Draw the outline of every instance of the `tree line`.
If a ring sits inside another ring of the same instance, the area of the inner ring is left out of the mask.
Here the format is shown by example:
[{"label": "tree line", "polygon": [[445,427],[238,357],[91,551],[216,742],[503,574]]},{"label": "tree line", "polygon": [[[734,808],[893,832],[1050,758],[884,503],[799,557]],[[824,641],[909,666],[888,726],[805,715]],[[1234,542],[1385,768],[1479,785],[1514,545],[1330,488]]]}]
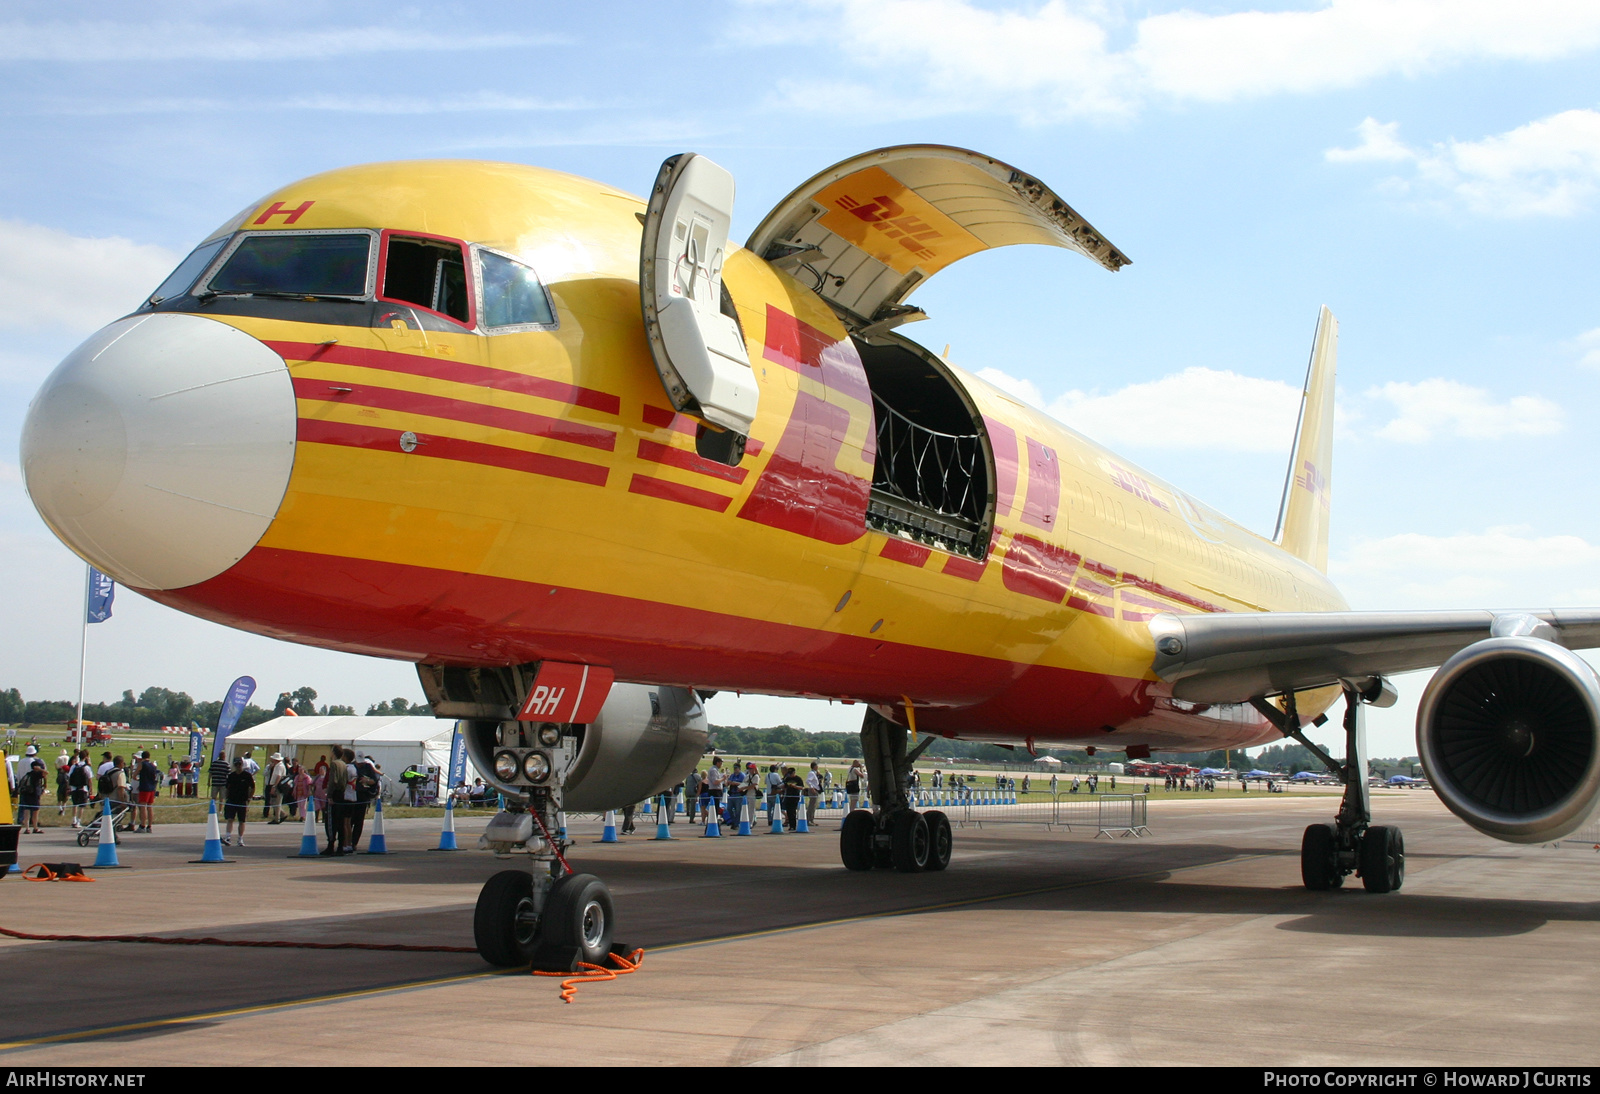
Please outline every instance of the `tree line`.
[{"label": "tree line", "polygon": [[[117,702],[85,702],[82,715],[86,721],[128,724],[136,728],[198,725],[206,729],[214,729],[221,714],[222,700],[197,701],[186,692],[176,692],[160,687],[149,687],[136,696],[132,690],[125,690]],[[241,715],[237,728],[246,729],[292,710],[298,715],[355,715],[355,707],[337,704],[316,704],[318,692],[307,686],[281,693],[271,707],[250,703]],[[26,700],[17,687],[0,691],[0,724],[64,724],[76,716],[76,703],[68,700]],[[401,696],[369,705],[367,715],[432,715],[426,703],[414,704]]]}]

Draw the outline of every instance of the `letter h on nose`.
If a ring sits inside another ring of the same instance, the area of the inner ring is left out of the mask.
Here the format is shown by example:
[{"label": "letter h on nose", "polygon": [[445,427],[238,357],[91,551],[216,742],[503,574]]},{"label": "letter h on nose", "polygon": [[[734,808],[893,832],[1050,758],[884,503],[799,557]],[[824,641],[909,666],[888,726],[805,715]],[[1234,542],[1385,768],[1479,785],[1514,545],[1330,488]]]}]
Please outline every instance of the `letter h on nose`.
[{"label": "letter h on nose", "polygon": [[314,204],[314,200],[306,200],[294,209],[287,209],[282,201],[275,202],[259,215],[252,223],[256,225],[266,224],[270,217],[278,215],[285,216],[285,225],[292,225]]}]

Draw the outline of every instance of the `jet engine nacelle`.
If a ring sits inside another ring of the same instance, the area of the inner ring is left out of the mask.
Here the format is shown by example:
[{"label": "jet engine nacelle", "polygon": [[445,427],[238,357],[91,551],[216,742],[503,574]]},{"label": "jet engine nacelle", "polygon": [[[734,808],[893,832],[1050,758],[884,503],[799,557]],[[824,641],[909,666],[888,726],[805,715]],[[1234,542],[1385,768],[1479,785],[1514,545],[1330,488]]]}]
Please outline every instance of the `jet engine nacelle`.
[{"label": "jet engine nacelle", "polygon": [[[569,812],[592,812],[624,807],[678,784],[702,757],[710,735],[704,708],[695,692],[686,688],[616,683],[596,719],[587,725],[558,727],[564,734],[574,737],[576,753],[566,774],[564,805]],[[520,756],[545,747],[539,736],[540,724],[475,720],[463,722],[466,747],[475,767],[489,784],[514,797],[528,792],[527,779],[504,780],[495,776],[495,755],[510,748]]]},{"label": "jet engine nacelle", "polygon": [[1600,801],[1600,677],[1587,662],[1556,643],[1532,637],[1489,637],[1458,652],[1439,669],[1425,691],[1418,711],[1417,734],[1421,762],[1440,799],[1461,819],[1483,833],[1514,843],[1546,842],[1562,838],[1588,821]]}]

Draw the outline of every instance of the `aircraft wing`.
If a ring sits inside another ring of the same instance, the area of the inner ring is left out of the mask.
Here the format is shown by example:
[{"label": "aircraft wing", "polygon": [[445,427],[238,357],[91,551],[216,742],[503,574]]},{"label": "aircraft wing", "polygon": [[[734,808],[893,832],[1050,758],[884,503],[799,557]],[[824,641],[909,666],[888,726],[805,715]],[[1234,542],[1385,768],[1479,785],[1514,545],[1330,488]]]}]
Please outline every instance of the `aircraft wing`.
[{"label": "aircraft wing", "polygon": [[1212,703],[1246,702],[1253,698],[1315,688],[1347,680],[1363,685],[1392,674],[1438,666],[1462,648],[1493,635],[1529,634],[1549,639],[1573,650],[1600,646],[1600,609],[1556,609],[1524,612],[1480,610],[1299,613],[1235,613],[1179,616],[1163,613],[1149,621],[1157,646],[1152,670],[1173,687],[1173,696],[1186,701]]}]

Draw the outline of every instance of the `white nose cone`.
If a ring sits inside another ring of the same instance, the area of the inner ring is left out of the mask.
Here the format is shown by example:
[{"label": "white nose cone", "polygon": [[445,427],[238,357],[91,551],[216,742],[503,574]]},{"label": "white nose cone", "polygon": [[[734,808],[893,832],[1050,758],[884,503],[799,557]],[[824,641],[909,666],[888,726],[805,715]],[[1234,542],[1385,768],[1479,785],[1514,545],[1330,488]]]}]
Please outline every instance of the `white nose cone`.
[{"label": "white nose cone", "polygon": [[283,500],[293,463],[298,411],[285,360],[267,346],[232,326],[188,314],[159,313],[120,320],[95,334],[55,368],[30,406],[22,435],[21,460],[29,496],[48,525],[75,552],[118,581],[136,588],[162,590],[186,587],[219,575],[243,557],[261,539]]}]

